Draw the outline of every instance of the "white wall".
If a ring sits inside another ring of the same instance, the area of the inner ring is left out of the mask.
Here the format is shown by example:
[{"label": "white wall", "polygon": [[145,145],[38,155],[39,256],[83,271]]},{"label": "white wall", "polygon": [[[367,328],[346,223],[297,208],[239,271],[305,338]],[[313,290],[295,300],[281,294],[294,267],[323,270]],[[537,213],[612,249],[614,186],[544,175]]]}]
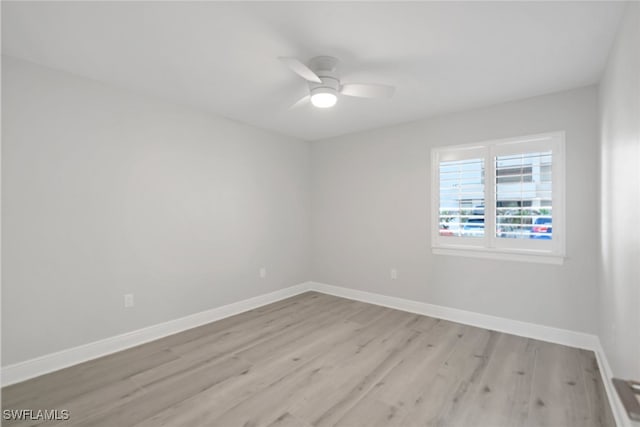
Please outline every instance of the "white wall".
[{"label": "white wall", "polygon": [[[207,114],[116,89],[85,79],[3,56],[2,73],[2,195],[3,199],[2,234],[2,363],[6,365],[248,298],[307,281],[309,274],[309,144]],[[124,293],[135,293],[136,308],[123,309]],[[267,266],[267,279],[258,279],[258,268]]]},{"label": "white wall", "polygon": [[[597,92],[594,87],[581,89],[504,104],[312,143],[312,277],[315,281],[550,326],[591,333],[597,329],[596,294],[598,223]],[[566,131],[567,185],[567,258],[563,266],[433,255],[430,248],[430,147],[463,143],[561,130]],[[398,280],[390,280],[389,269],[398,268]]]},{"label": "white wall", "polygon": [[601,159],[601,268],[599,301],[600,305],[599,335],[614,375],[626,378],[640,379],[640,2],[630,2],[609,59],[606,71],[600,85]]}]

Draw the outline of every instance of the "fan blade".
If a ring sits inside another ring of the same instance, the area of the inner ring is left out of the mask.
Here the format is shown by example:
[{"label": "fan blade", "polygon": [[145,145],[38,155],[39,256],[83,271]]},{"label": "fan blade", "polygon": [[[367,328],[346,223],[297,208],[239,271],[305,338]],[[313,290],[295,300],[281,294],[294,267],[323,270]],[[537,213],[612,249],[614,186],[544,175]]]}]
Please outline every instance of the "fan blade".
[{"label": "fan blade", "polygon": [[297,59],[289,57],[279,57],[279,59],[289,68],[294,72],[305,79],[305,80],[318,83],[322,83],[319,77],[309,68]]},{"label": "fan blade", "polygon": [[297,108],[306,104],[310,102],[310,95],[307,95],[303,97],[295,103],[289,107],[290,110],[293,109]]},{"label": "fan blade", "polygon": [[348,96],[368,98],[390,98],[393,94],[395,90],[395,87],[381,84],[362,84],[355,83],[351,84],[346,84],[342,86],[341,93]]}]

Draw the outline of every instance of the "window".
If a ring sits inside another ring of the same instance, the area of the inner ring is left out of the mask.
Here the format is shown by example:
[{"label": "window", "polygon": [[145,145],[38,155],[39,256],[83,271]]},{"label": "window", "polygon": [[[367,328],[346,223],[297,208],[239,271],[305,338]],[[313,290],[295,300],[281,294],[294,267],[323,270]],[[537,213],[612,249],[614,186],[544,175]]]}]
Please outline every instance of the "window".
[{"label": "window", "polygon": [[433,216],[432,244],[434,253],[553,263],[562,263],[564,252],[564,134],[560,132],[458,146],[437,148],[432,150]]}]

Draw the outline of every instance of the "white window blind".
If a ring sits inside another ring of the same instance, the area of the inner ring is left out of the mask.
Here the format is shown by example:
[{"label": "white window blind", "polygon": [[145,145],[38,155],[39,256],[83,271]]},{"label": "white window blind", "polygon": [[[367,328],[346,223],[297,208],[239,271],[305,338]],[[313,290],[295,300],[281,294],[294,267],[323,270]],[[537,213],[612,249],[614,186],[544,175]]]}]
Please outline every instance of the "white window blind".
[{"label": "white window blind", "polygon": [[439,222],[439,233],[443,236],[457,236],[480,237],[484,236],[484,201],[485,197],[484,178],[484,159],[480,158],[441,162],[439,166],[440,185]]},{"label": "white window blind", "polygon": [[432,245],[435,253],[496,258],[527,260],[534,259],[541,262],[561,263],[564,255],[564,133],[557,132],[548,134],[529,136],[457,146],[436,148],[432,150],[432,201],[434,216],[432,238]]},{"label": "white window blind", "polygon": [[497,238],[541,239],[552,239],[552,233],[552,151],[543,151],[499,156],[495,156],[496,233]]}]

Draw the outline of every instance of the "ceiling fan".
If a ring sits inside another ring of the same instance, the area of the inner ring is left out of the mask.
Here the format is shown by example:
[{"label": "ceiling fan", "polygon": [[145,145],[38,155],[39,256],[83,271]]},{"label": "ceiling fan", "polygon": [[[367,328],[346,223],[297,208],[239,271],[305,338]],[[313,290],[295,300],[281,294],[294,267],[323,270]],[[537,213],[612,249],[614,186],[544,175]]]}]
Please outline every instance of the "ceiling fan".
[{"label": "ceiling fan", "polygon": [[309,93],[290,107],[294,108],[303,105],[309,102],[317,108],[329,108],[335,106],[339,95],[367,98],[389,98],[393,95],[395,88],[389,85],[377,84],[350,83],[342,84],[336,70],[338,62],[336,58],[328,56],[318,56],[311,59],[308,66],[296,58],[286,57],[278,58],[294,72],[306,80],[309,88]]}]

